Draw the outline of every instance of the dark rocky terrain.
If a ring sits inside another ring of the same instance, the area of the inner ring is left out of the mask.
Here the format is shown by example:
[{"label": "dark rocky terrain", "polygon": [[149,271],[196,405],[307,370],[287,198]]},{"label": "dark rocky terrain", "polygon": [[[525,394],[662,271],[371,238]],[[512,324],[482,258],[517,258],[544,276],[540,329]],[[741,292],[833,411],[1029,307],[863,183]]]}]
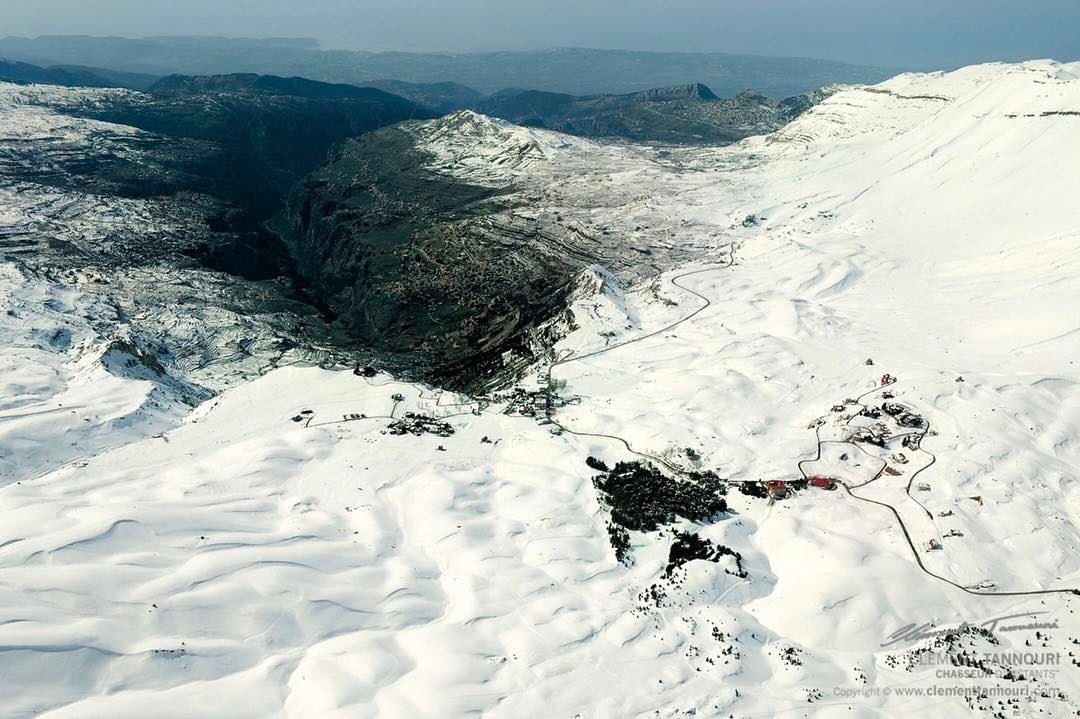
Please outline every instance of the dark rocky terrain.
[{"label": "dark rocky terrain", "polygon": [[325,162],[329,148],[343,140],[406,119],[429,117],[428,113],[407,100],[376,89],[321,83],[302,79],[244,75],[206,77],[168,77],[153,85],[149,94],[117,94],[108,102],[69,108],[72,114],[138,128],[160,136],[205,142],[211,149],[199,168],[182,178],[188,184],[174,189],[188,189],[209,194],[236,206],[257,223],[277,213],[288,190],[299,178]]},{"label": "dark rocky terrain", "polygon": [[592,296],[609,284],[644,278],[717,249],[717,239],[703,231],[697,241],[671,244],[670,217],[648,202],[649,190],[662,182],[678,182],[680,173],[693,171],[693,156],[618,143],[572,143],[563,135],[535,132],[466,110],[434,121],[398,124],[340,145],[328,164],[309,175],[291,194],[286,212],[271,225],[285,239],[313,295],[337,315],[340,328],[359,343],[443,386],[475,392],[498,388],[544,353],[573,319],[564,310],[580,290]]},{"label": "dark rocky terrain", "polygon": [[334,86],[297,79],[228,76],[215,78],[167,78],[154,86],[151,94],[118,92],[86,101],[65,102],[55,109],[72,115],[139,129],[145,133],[97,133],[93,151],[50,152],[51,162],[27,160],[8,167],[13,176],[69,190],[126,198],[150,199],[160,203],[166,214],[185,218],[186,231],[159,235],[144,231],[137,237],[117,237],[115,246],[127,249],[104,256],[97,247],[82,248],[82,254],[117,262],[143,261],[183,255],[214,269],[256,281],[288,276],[303,284],[283,243],[262,224],[281,210],[288,192],[299,179],[325,162],[331,146],[379,127],[426,114],[407,100],[375,89]]},{"label": "dark rocky terrain", "polygon": [[539,91],[509,90],[498,93],[476,104],[474,110],[519,124],[544,128],[575,135],[600,138],[616,137],[641,142],[726,144],[757,134],[764,134],[778,129],[827,96],[827,92],[820,90],[778,101],[755,92],[745,91],[731,99],[719,99],[709,88],[699,83],[622,95],[603,95],[582,97]]},{"label": "dark rocky terrain", "polygon": [[514,202],[508,192],[431,175],[428,168],[434,159],[418,146],[409,128],[392,127],[344,144],[329,163],[308,177],[293,193],[284,219],[276,228],[289,242],[302,274],[310,279],[314,293],[338,314],[343,328],[358,341],[448,386],[477,389],[500,370],[503,352],[525,349],[530,333],[564,309],[573,276],[584,264],[549,250],[542,225],[533,221],[510,227],[491,221],[491,214]]}]

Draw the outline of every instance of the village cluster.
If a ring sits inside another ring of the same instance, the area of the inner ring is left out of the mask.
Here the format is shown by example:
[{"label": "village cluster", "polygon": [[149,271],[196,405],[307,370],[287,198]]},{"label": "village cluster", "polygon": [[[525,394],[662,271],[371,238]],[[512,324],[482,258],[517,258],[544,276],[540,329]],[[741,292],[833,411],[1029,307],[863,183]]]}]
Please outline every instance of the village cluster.
[{"label": "village cluster", "polygon": [[[915,482],[916,477],[936,461],[934,455],[922,449],[923,438],[933,433],[925,419],[897,401],[895,392],[890,389],[897,381],[891,374],[884,374],[871,390],[856,398],[834,405],[830,417],[817,418],[812,424],[818,443],[816,457],[797,463],[800,476],[739,483],[737,488],[745,495],[767,499],[772,503],[789,499],[794,494],[809,488],[830,491],[842,486],[852,496],[859,499],[851,490],[866,486],[887,477],[906,477],[906,482],[899,488],[932,515],[911,492],[928,493],[933,490],[928,482]],[[908,454],[925,453],[930,460],[911,473],[905,466],[911,462]],[[923,547],[929,552],[943,549],[941,538],[930,538]],[[822,449],[828,446],[838,447],[845,450],[826,460]],[[939,536],[943,538],[964,537],[960,529],[950,528]],[[953,510],[942,510],[932,516],[946,518],[954,516]],[[867,404],[864,399],[877,394],[881,404]],[[982,497],[969,498],[981,504]]]}]

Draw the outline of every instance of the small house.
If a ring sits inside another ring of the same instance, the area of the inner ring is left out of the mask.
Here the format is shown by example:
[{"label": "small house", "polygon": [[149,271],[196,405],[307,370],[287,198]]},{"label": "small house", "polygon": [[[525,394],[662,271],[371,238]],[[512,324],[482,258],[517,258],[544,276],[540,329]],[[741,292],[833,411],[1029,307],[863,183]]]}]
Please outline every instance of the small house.
[{"label": "small house", "polygon": [[768,494],[771,499],[777,500],[786,498],[789,493],[788,485],[783,481],[777,480],[765,481],[765,487]]}]

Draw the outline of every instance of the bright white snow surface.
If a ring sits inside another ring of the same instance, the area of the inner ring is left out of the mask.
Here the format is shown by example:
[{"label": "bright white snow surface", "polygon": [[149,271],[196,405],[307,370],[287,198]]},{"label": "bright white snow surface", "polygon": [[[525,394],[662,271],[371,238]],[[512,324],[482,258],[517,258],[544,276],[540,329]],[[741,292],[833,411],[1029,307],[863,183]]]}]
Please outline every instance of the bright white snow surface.
[{"label": "bright white snow surface", "polygon": [[[664,717],[687,716],[958,717],[1000,709],[1007,716],[1074,716],[1080,694],[1078,597],[1062,594],[1027,597],[974,596],[921,572],[892,512],[835,492],[807,490],[774,505],[730,491],[731,514],[693,530],[741,553],[747,580],[724,572],[724,563],[692,562],[659,604],[640,595],[663,574],[670,533],[633,534],[634,565],[616,563],[585,457],[632,459],[616,441],[578,438],[433,389],[315,369],[285,368],[236,387],[181,417],[174,403],[154,410],[157,385],[131,361],[119,373],[76,316],[94,310],[61,286],[22,287],[17,272],[3,270],[4,294],[23,309],[2,319],[0,457],[12,479],[0,491],[0,679],[3,716],[92,717]],[[854,493],[898,507],[928,569],[959,584],[1012,592],[1080,586],[1080,65],[1035,63],[970,67],[950,74],[903,75],[877,87],[844,89],[778,134],[711,151],[610,148],[524,129],[551,162],[580,150],[639,159],[639,176],[659,176],[651,196],[629,175],[601,185],[607,207],[628,186],[625,214],[664,212],[677,241],[718,235],[736,249],[732,268],[721,251],[640,287],[609,286],[574,306],[578,328],[557,349],[581,354],[661,329],[704,303],[670,282],[682,273],[717,267],[679,280],[712,303],[692,320],[640,342],[554,369],[581,402],[557,413],[568,428],[624,436],[635,449],[685,461],[685,446],[702,453],[702,465],[734,480],[798,477],[796,462],[815,456],[813,423],[824,417],[823,440],[841,432],[833,406],[866,391],[886,372],[897,376],[896,399],[932,423],[923,447],[938,457],[910,498],[904,487],[930,454],[909,450],[909,463]],[[909,622],[947,628],[1008,615],[1054,629],[995,631],[998,647],[970,636],[961,650],[1055,653],[1059,666],[1013,665],[1025,680],[940,678],[941,666],[908,663],[927,638],[881,645]],[[450,417],[452,438],[384,434],[398,391],[404,409]],[[878,470],[874,462],[827,449],[814,467],[856,486]],[[1001,685],[1030,692],[970,702],[955,696],[905,696],[896,690]]]}]

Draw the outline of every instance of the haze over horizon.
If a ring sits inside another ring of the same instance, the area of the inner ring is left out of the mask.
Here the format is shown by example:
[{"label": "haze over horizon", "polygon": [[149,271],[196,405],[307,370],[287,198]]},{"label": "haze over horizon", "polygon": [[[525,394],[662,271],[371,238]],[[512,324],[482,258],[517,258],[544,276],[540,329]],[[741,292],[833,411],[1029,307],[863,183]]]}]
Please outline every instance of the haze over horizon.
[{"label": "haze over horizon", "polygon": [[957,0],[945,7],[929,0],[915,0],[899,5],[881,0],[826,0],[812,4],[787,0],[763,0],[750,6],[731,0],[684,0],[663,9],[643,0],[552,0],[540,6],[518,0],[493,3],[482,0],[407,0],[390,5],[374,0],[307,0],[236,0],[227,4],[208,0],[180,0],[166,4],[132,0],[100,0],[90,6],[79,0],[53,0],[48,9],[12,0],[0,0],[5,20],[2,34],[30,36],[74,34],[143,37],[159,35],[198,35],[244,37],[312,37],[325,47],[358,50],[446,51],[532,50],[556,47],[582,47],[639,50],[741,53],[828,59],[860,64],[919,69],[944,68],[995,60],[1009,61],[1050,57],[1063,61],[1080,58],[1080,4],[1066,0],[1035,0],[1022,4],[1000,0]]}]

